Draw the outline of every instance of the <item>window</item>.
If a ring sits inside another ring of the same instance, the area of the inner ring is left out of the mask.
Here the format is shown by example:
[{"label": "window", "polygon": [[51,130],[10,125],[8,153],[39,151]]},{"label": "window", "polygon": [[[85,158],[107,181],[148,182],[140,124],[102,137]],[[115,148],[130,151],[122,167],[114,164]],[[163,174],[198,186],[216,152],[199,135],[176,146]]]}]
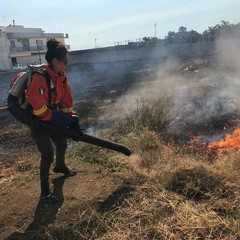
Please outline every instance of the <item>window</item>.
[{"label": "window", "polygon": [[22,45],[23,51],[29,51],[30,49],[29,40],[27,39],[22,39]]},{"label": "window", "polygon": [[36,40],[36,42],[38,50],[44,50],[44,48],[43,41],[41,40]]},{"label": "window", "polygon": [[15,41],[14,40],[10,40],[10,46],[13,48],[15,48]]}]

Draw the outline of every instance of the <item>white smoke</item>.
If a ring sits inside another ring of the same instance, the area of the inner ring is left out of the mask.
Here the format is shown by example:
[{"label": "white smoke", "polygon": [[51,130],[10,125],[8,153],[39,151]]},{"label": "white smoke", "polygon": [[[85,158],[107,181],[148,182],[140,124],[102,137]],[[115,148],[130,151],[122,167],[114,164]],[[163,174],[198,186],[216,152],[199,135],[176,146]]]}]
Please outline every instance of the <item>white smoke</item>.
[{"label": "white smoke", "polygon": [[216,43],[216,47],[213,51],[213,55],[207,59],[203,59],[205,64],[197,66],[197,71],[185,72],[177,72],[178,67],[181,63],[177,60],[167,62],[159,66],[158,69],[154,69],[155,79],[145,79],[145,81],[140,80],[125,94],[120,97],[115,105],[114,112],[111,112],[110,115],[104,116],[100,119],[118,119],[126,116],[126,113],[131,113],[143,103],[148,103],[156,101],[167,95],[172,97],[171,105],[169,105],[170,111],[176,115],[171,125],[179,130],[184,126],[182,130],[187,126],[196,126],[202,128],[214,122],[222,121],[226,121],[230,118],[239,116],[240,112],[239,106],[240,98],[240,76],[239,72],[240,66],[240,46],[235,38],[220,38]]},{"label": "white smoke", "polygon": [[226,36],[223,36],[217,41],[216,46],[217,60],[218,64],[222,65],[223,66],[227,66],[238,72],[239,72],[240,62],[240,51],[239,36],[238,38],[234,37],[229,37],[225,35]]}]

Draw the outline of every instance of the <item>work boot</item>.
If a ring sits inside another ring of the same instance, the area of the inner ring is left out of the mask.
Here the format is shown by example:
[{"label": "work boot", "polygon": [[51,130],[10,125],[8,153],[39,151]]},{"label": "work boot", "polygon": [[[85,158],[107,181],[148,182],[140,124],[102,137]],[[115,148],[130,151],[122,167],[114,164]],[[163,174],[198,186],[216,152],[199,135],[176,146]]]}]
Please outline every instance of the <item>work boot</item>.
[{"label": "work boot", "polygon": [[77,171],[75,170],[70,169],[67,167],[59,168],[55,166],[53,169],[53,172],[56,173],[62,173],[66,176],[70,176],[69,177],[73,176],[77,174]]},{"label": "work boot", "polygon": [[46,203],[50,204],[52,203],[56,203],[57,201],[57,199],[55,195],[50,190],[46,192],[42,192],[40,196],[40,200],[42,200]]}]

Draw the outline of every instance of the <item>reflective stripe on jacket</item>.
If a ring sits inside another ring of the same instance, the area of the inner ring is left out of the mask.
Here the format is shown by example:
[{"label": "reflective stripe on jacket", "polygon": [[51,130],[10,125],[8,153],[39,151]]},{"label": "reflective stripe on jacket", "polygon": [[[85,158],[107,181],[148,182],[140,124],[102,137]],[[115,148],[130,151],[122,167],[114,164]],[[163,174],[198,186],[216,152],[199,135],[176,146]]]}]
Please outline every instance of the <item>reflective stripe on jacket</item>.
[{"label": "reflective stripe on jacket", "polygon": [[[72,94],[70,86],[68,82],[67,77],[65,73],[57,74],[53,71],[47,66],[45,70],[46,70],[49,75],[51,79],[51,90],[50,90],[48,86],[45,77],[37,73],[33,74],[31,83],[26,90],[26,96],[27,100],[31,105],[33,109],[32,112],[34,115],[45,121],[50,121],[52,116],[52,109],[56,109],[63,112],[70,114],[77,114],[73,110],[73,105]],[[49,100],[49,90],[51,91],[50,97],[50,101]]]}]

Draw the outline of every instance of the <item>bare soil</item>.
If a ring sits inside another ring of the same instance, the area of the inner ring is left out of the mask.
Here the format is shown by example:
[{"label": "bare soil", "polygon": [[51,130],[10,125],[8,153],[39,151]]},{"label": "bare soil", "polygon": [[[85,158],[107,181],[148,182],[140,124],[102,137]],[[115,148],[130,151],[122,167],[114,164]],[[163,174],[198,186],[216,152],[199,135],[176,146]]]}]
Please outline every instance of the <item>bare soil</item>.
[{"label": "bare soil", "polygon": [[[114,193],[119,189],[124,188],[126,182],[129,177],[129,172],[125,169],[118,171],[107,172],[100,165],[83,162],[74,168],[79,172],[73,177],[67,178],[60,174],[55,174],[51,172],[50,177],[53,189],[58,199],[58,203],[47,205],[40,201],[39,196],[40,192],[38,174],[21,184],[14,187],[5,187],[16,179],[18,174],[29,174],[28,169],[23,169],[22,172],[16,171],[16,164],[20,156],[34,156],[38,153],[30,135],[28,128],[18,123],[11,117],[4,107],[0,112],[1,129],[0,144],[1,149],[0,158],[0,164],[1,168],[0,177],[0,183],[4,186],[0,191],[0,202],[1,206],[0,219],[0,239],[33,239],[35,233],[48,226],[54,226],[74,224],[74,221],[79,218],[87,209],[96,209],[96,211],[106,211],[112,207],[119,199],[114,197]],[[32,161],[39,160],[34,157]]]}]

